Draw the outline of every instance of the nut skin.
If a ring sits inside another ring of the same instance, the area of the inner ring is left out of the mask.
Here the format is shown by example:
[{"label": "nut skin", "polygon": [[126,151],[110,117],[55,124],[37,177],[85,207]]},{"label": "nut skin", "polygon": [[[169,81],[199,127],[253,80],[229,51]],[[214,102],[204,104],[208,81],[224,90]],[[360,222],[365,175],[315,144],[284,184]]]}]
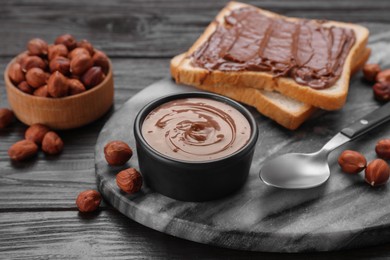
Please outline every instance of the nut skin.
[{"label": "nut skin", "polygon": [[25,81],[21,81],[23,82],[19,83],[17,87],[23,92],[27,94],[33,94],[33,93],[35,89],[33,87],[29,86],[29,84]]},{"label": "nut skin", "polygon": [[47,88],[48,92],[51,97],[59,98],[62,97],[67,96],[69,90],[68,79],[59,72],[55,71],[49,78],[47,82]]},{"label": "nut skin", "polygon": [[123,165],[130,159],[133,154],[133,152],[131,148],[125,142],[121,141],[111,141],[105,145],[104,150],[105,157],[108,164],[114,166],[118,166]]},{"label": "nut skin", "polygon": [[18,63],[12,63],[9,68],[8,71],[8,75],[13,84],[17,84],[16,85],[23,81],[25,81],[25,75],[22,69],[22,66]]},{"label": "nut skin", "polygon": [[43,70],[46,70],[47,65],[43,59],[37,56],[25,56],[20,62],[22,69],[23,72],[26,72],[32,68],[39,68]]},{"label": "nut skin", "polygon": [[39,38],[35,38],[33,39],[32,39],[28,42],[27,47],[28,50],[31,55],[35,55],[42,56],[47,55],[48,51],[48,44],[43,40]]},{"label": "nut skin", "polygon": [[94,50],[93,46],[90,42],[85,39],[82,40],[77,43],[77,47],[79,47],[83,48],[87,50],[92,57],[94,54]]},{"label": "nut skin", "polygon": [[384,160],[380,159],[375,159],[368,164],[366,169],[365,172],[365,181],[372,186],[377,186],[385,184],[388,180],[390,175],[390,168],[388,164]]},{"label": "nut skin", "polygon": [[377,156],[381,158],[386,160],[390,160],[390,139],[381,139],[376,145],[375,149]]},{"label": "nut skin", "polygon": [[40,124],[33,124],[26,130],[25,135],[25,139],[31,141],[32,141],[38,145],[41,145],[42,141],[44,137],[50,130],[49,128],[44,125]]},{"label": "nut skin", "polygon": [[367,163],[366,159],[361,153],[351,150],[346,150],[341,153],[341,154],[338,159],[338,162],[343,172],[345,172],[351,174],[356,174],[362,171],[366,167]]},{"label": "nut skin", "polygon": [[0,129],[3,129],[9,126],[14,120],[14,113],[10,110],[6,108],[0,108]]},{"label": "nut skin", "polygon": [[83,55],[91,56],[88,50],[84,48],[80,47],[78,47],[74,49],[69,53],[68,58],[72,60],[75,57]]},{"label": "nut skin", "polygon": [[68,75],[70,71],[70,61],[68,58],[61,56],[56,56],[51,60],[49,64],[50,70],[52,73],[56,71],[58,71],[64,75]]},{"label": "nut skin", "polygon": [[66,46],[68,50],[72,50],[77,46],[77,42],[73,36],[69,34],[65,34],[58,36],[55,40],[55,44],[62,44]]},{"label": "nut skin", "polygon": [[386,69],[381,71],[376,75],[376,81],[379,82],[389,82],[390,84],[390,69]]},{"label": "nut skin", "polygon": [[90,68],[82,77],[81,79],[84,84],[88,89],[93,87],[99,84],[104,80],[105,76],[101,67],[93,66],[95,67]]},{"label": "nut skin", "polygon": [[94,190],[87,190],[82,192],[77,196],[76,203],[77,207],[80,212],[92,212],[98,209],[102,199],[101,195],[98,191]]},{"label": "nut skin", "polygon": [[60,56],[67,57],[69,52],[66,46],[62,44],[59,44],[55,45],[50,45],[48,48],[48,59],[51,60],[55,57],[58,56]]},{"label": "nut skin", "polygon": [[46,154],[55,155],[56,155],[62,152],[64,144],[62,140],[55,132],[51,131],[48,131],[44,136],[42,142],[42,149]]},{"label": "nut skin", "polygon": [[136,169],[132,168],[128,168],[118,173],[116,177],[116,182],[118,186],[122,191],[126,193],[131,194],[138,192],[141,188],[142,187],[143,179],[141,175]]},{"label": "nut skin", "polygon": [[106,54],[101,51],[96,51],[92,58],[94,63],[94,66],[98,66],[101,67],[104,73],[107,74],[109,69],[109,60]]},{"label": "nut skin", "polygon": [[47,80],[48,80],[48,76],[46,72],[39,68],[30,68],[32,69],[28,70],[25,76],[28,84],[29,85],[34,88],[38,88],[46,84]]},{"label": "nut skin", "polygon": [[93,66],[93,62],[92,59],[89,54],[83,54],[85,55],[76,56],[71,59],[70,68],[71,73],[77,75],[81,75],[83,74]]},{"label": "nut skin", "polygon": [[38,147],[34,142],[26,140],[22,140],[17,142],[10,147],[8,151],[9,157],[14,161],[22,161],[30,158],[36,155],[38,151]]},{"label": "nut skin", "polygon": [[82,82],[80,80],[76,79],[68,79],[69,91],[69,95],[74,95],[79,94],[86,91],[86,89]]},{"label": "nut skin", "polygon": [[34,97],[35,96],[42,97],[50,97],[50,96],[47,89],[47,85],[45,85],[39,88],[34,90],[36,91],[33,92]]},{"label": "nut skin", "polygon": [[364,77],[367,81],[374,82],[376,78],[377,75],[381,70],[380,66],[377,64],[365,64],[363,68],[363,73]]},{"label": "nut skin", "polygon": [[379,101],[386,102],[390,100],[390,82],[378,82],[374,84],[373,89],[375,99]]}]

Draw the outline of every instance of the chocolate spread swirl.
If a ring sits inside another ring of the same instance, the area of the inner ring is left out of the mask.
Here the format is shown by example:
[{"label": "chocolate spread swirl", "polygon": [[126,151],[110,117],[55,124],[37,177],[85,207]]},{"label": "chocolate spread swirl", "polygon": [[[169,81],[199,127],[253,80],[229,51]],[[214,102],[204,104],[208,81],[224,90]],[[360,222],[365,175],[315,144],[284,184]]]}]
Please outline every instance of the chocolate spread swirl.
[{"label": "chocolate spread swirl", "polygon": [[238,150],[246,144],[250,138],[251,130],[248,120],[238,111],[234,108],[224,103],[214,100],[202,98],[189,98],[168,102],[156,108],[147,116],[142,125],[142,132],[143,136],[149,145],[159,152],[176,159],[191,161],[200,161],[211,160],[221,158],[233,153]]},{"label": "chocolate spread swirl", "polygon": [[330,87],[335,83],[342,73],[344,62],[355,41],[355,35],[353,30],[339,27],[324,27],[318,21],[301,19],[293,22],[279,17],[269,17],[259,12],[256,8],[249,7],[233,10],[229,15],[225,16],[225,24],[217,26],[215,31],[204,44],[199,47],[193,54],[192,64],[210,71],[214,70],[227,71],[259,71],[270,72],[276,77],[284,76],[293,78],[297,83],[319,89]]}]

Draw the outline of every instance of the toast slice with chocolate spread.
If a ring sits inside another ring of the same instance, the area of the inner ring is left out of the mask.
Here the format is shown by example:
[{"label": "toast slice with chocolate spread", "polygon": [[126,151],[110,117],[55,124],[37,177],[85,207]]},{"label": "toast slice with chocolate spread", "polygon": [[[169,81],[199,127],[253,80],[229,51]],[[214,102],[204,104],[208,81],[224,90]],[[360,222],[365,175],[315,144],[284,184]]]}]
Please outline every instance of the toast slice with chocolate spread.
[{"label": "toast slice with chocolate spread", "polygon": [[369,32],[364,26],[340,22],[309,20],[286,17],[242,3],[230,2],[217,16],[174,69],[172,75],[176,82],[223,94],[226,87],[243,88],[252,88],[271,91],[276,91],[286,96],[306,104],[312,109],[311,106],[329,110],[338,110],[344,105],[347,96],[351,71],[355,61],[364,54]]},{"label": "toast slice with chocolate spread", "polygon": [[[198,88],[208,91],[223,95],[236,100],[242,103],[252,106],[265,116],[275,121],[281,125],[291,130],[296,129],[312,115],[316,108],[312,106],[283,95],[276,91],[262,90],[248,87],[248,88],[235,87],[222,85],[199,85]],[[353,63],[351,74],[353,74],[363,67],[370,55],[371,51],[368,47],[365,50],[355,57],[356,59]],[[181,63],[187,56],[186,52],[182,54],[178,55],[171,60],[170,68],[172,76],[177,75]]]}]

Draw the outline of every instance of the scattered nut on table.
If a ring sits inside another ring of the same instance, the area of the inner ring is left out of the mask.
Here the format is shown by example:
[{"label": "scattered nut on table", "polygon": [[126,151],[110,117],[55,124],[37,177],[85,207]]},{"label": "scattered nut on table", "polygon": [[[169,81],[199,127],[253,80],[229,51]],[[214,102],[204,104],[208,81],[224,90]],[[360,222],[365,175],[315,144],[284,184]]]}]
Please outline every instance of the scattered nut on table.
[{"label": "scattered nut on table", "polygon": [[108,143],[107,143],[104,148],[104,153],[106,160],[107,161],[109,165],[116,166],[123,165],[132,157],[133,153],[132,149],[125,142],[121,141],[112,141]]},{"label": "scattered nut on table", "polygon": [[390,139],[381,139],[376,145],[375,149],[377,156],[381,158],[386,160],[390,160]]},{"label": "scattered nut on table", "polygon": [[372,186],[377,186],[381,185],[386,184],[389,178],[390,174],[390,168],[386,161],[385,161],[381,159],[375,159],[368,164],[365,170],[365,178],[366,182],[370,184]]},{"label": "scattered nut on table", "polygon": [[25,139],[31,141],[32,141],[38,145],[41,145],[44,137],[50,130],[47,126],[40,124],[35,124],[33,125],[32,125],[26,130],[25,135]]},{"label": "scattered nut on table", "polygon": [[0,108],[0,129],[2,129],[8,127],[14,120],[14,114],[10,109],[4,108]]},{"label": "scattered nut on table", "polygon": [[78,196],[76,200],[76,204],[80,212],[92,212],[98,209],[102,199],[101,195],[98,191],[94,190],[88,190],[81,192]]},{"label": "scattered nut on table", "polygon": [[380,66],[377,64],[365,64],[363,68],[363,72],[364,78],[368,81],[375,81],[377,75],[381,70]]},{"label": "scattered nut on table", "polygon": [[55,155],[61,153],[63,149],[64,145],[63,141],[62,140],[55,132],[51,131],[44,135],[42,142],[42,149],[46,154]]},{"label": "scattered nut on table", "polygon": [[9,149],[8,152],[10,158],[15,161],[22,161],[30,158],[34,156],[38,153],[38,147],[34,142],[27,140],[21,140],[12,145]]},{"label": "scattered nut on table", "polygon": [[375,99],[376,99],[379,101],[389,101],[390,99],[390,82],[378,82],[374,84],[373,89]]},{"label": "scattered nut on table", "polygon": [[343,172],[349,173],[352,174],[356,174],[360,172],[365,168],[367,163],[366,159],[361,153],[351,150],[346,150],[341,153],[341,154],[338,159],[338,162]]},{"label": "scattered nut on table", "polygon": [[129,194],[132,194],[137,192],[141,189],[143,181],[143,179],[140,173],[134,168],[130,168],[123,170],[116,175],[116,182],[119,188],[123,191]]}]

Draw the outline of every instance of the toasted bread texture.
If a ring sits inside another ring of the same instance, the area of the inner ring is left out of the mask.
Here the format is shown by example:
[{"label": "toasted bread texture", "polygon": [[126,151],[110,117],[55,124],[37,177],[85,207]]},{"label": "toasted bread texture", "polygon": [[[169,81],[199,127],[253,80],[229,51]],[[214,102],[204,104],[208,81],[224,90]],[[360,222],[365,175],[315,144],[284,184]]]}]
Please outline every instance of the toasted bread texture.
[{"label": "toasted bread texture", "polygon": [[[263,115],[275,121],[286,128],[293,130],[297,129],[304,121],[312,115],[316,108],[311,105],[301,102],[286,96],[276,91],[262,90],[249,87],[245,88],[223,85],[210,85],[200,84],[197,88],[223,95],[231,98],[248,105],[255,107]],[[365,50],[357,55],[352,68],[352,74],[358,71],[365,63],[368,59],[371,52],[367,47]],[[186,53],[182,54],[178,55],[171,60],[170,68],[172,77],[176,79],[179,74],[180,63],[187,57]]]},{"label": "toasted bread texture", "polygon": [[[322,22],[321,25],[328,27],[332,26],[353,29],[356,39],[345,60],[342,73],[340,77],[333,86],[323,89],[316,89],[299,84],[291,78],[285,77],[274,77],[274,75],[268,72],[246,71],[231,72],[215,70],[210,71],[205,69],[193,66],[191,62],[192,55],[211,35],[216,29],[219,24],[223,25],[225,16],[229,14],[232,10],[250,6],[246,4],[235,2],[230,2],[217,16],[215,20],[208,26],[203,34],[198,39],[189,50],[186,55],[180,62],[177,67],[173,76],[178,83],[195,86],[202,89],[208,89],[212,88],[219,92],[223,92],[223,90],[217,90],[218,87],[223,88],[227,87],[250,88],[265,90],[274,90],[279,92],[286,96],[309,105],[327,110],[336,110],[341,108],[345,103],[348,91],[349,83],[352,67],[355,61],[364,54],[369,33],[365,27],[354,24],[331,21]],[[296,21],[300,18],[292,18],[286,17],[264,10],[257,8],[258,11],[267,16],[278,17],[291,21]]]}]

